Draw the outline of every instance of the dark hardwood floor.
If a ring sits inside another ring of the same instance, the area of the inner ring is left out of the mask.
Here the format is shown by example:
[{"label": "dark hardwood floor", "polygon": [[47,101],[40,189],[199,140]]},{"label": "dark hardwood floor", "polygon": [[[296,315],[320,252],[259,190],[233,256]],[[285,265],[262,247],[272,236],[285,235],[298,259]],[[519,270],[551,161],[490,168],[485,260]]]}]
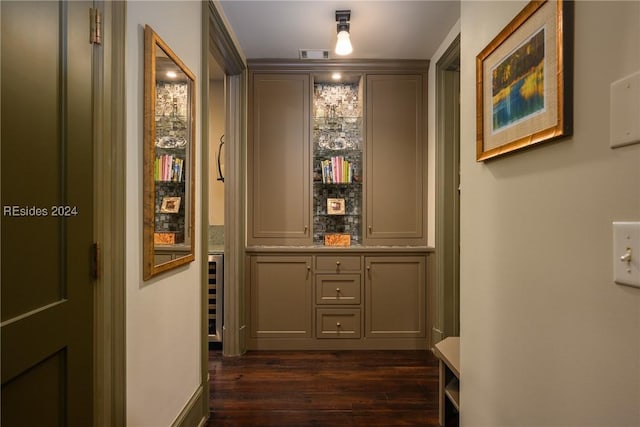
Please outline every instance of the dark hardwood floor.
[{"label": "dark hardwood floor", "polygon": [[438,360],[428,351],[252,351],[241,357],[223,358],[219,351],[211,351],[209,359],[211,415],[207,426],[422,426],[438,426]]}]

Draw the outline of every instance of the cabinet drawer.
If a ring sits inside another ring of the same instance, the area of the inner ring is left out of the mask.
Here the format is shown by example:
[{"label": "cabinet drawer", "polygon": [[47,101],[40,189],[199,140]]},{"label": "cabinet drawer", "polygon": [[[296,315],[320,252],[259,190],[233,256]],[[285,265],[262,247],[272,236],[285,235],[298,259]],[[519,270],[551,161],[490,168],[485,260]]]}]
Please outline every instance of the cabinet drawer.
[{"label": "cabinet drawer", "polygon": [[359,339],[361,336],[361,330],[360,309],[317,309],[316,316],[316,334],[317,338],[322,338]]},{"label": "cabinet drawer", "polygon": [[361,286],[361,275],[357,274],[343,274],[327,275],[320,274],[316,276],[316,304],[360,304]]},{"label": "cabinet drawer", "polygon": [[342,272],[353,271],[361,271],[361,258],[357,256],[316,256],[316,270],[321,271],[334,272],[338,274]]}]

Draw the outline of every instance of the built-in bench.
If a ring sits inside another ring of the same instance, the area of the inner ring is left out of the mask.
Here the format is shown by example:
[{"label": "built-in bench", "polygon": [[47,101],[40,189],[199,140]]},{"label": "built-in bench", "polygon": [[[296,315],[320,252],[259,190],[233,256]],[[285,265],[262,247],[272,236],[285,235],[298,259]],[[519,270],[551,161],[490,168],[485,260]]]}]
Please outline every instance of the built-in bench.
[{"label": "built-in bench", "polygon": [[458,425],[458,416],[460,408],[460,396],[459,392],[460,380],[460,337],[448,337],[434,345],[434,353],[439,359],[439,421],[441,426],[445,426]]}]

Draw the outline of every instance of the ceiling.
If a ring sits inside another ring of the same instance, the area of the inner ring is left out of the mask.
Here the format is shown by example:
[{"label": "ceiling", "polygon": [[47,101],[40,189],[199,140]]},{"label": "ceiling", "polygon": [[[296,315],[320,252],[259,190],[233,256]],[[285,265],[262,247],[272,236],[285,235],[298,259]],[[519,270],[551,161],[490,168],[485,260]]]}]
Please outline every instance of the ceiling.
[{"label": "ceiling", "polygon": [[355,0],[345,1],[323,0],[218,0],[247,59],[263,58],[299,58],[299,49],[328,49],[330,58],[337,58],[333,50],[336,40],[335,10],[351,9],[351,39],[354,52],[347,58],[368,59],[430,59],[460,16],[460,0],[437,1],[433,0]]}]

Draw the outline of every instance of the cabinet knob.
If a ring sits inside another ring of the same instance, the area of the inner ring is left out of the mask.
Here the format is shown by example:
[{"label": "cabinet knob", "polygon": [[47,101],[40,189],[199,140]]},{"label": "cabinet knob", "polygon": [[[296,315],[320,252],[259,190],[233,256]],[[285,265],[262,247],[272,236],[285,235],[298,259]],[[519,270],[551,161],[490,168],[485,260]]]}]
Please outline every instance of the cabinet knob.
[{"label": "cabinet knob", "polygon": [[339,287],[337,288],[336,289],[337,294],[338,293],[342,292],[341,291]]},{"label": "cabinet knob", "polygon": [[368,230],[371,235],[372,232],[372,226],[368,226]]},{"label": "cabinet knob", "polygon": [[340,266],[340,261],[336,261],[336,265],[339,266]]},{"label": "cabinet knob", "polygon": [[341,325],[340,322],[337,322],[336,324],[336,328],[337,326],[338,328],[342,326]]}]

